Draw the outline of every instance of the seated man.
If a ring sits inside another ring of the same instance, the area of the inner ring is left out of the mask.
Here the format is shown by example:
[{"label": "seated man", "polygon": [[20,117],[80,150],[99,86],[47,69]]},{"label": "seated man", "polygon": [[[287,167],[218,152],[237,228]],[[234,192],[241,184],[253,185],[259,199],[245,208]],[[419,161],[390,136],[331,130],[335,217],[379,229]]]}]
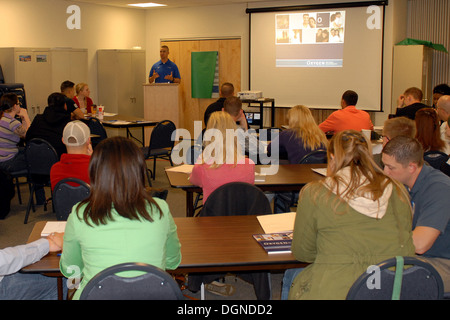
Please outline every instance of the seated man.
[{"label": "seated man", "polygon": [[439,117],[442,122],[440,129],[441,134],[441,138],[445,143],[446,141],[446,149],[445,153],[450,154],[450,131],[448,123],[448,119],[450,119],[450,95],[444,95],[439,98],[439,99],[437,103],[437,112]]},{"label": "seated man", "polygon": [[[50,252],[62,251],[62,234],[56,234],[38,240],[25,245],[10,247],[0,250],[0,300],[58,300],[57,281],[57,277],[49,277],[39,274],[18,272],[20,269],[38,261]],[[67,297],[67,288],[66,281],[64,278],[63,283],[63,296]]]},{"label": "seated man", "polygon": [[234,88],[233,84],[226,82],[228,83],[223,83],[220,89],[220,98],[216,101],[208,106],[204,114],[204,120],[205,126],[206,128],[207,124],[209,117],[212,112],[218,111],[222,111],[223,109],[226,98],[234,96]]},{"label": "seated man", "polygon": [[415,120],[415,115],[418,110],[422,108],[428,108],[428,106],[422,103],[423,94],[421,89],[415,87],[411,87],[406,90],[399,98],[397,102],[397,109],[394,117],[399,117],[403,116]]},{"label": "seated man", "polygon": [[76,121],[69,122],[64,129],[62,139],[67,149],[67,153],[63,153],[59,162],[55,163],[51,168],[50,177],[52,190],[59,181],[65,178],[77,178],[84,181],[89,184],[90,182],[88,168],[92,152],[92,148],[90,140],[90,130],[88,126],[79,120],[74,120]]},{"label": "seated man", "polygon": [[325,133],[331,132],[336,133],[345,130],[353,129],[354,130],[361,131],[362,129],[373,130],[373,124],[368,113],[364,111],[356,109],[356,105],[358,100],[358,94],[353,91],[349,90],[343,93],[341,100],[341,109],[334,112],[324,121],[318,127]]},{"label": "seated man", "polygon": [[71,112],[71,118],[74,119],[84,119],[84,115],[82,111],[76,105],[74,100],[73,99],[75,95],[75,85],[72,81],[67,80],[63,82],[62,83],[60,87],[61,91],[66,97],[66,102],[67,110]]},{"label": "seated man", "polygon": [[[384,124],[382,134],[382,143],[381,148],[384,147],[389,141],[397,136],[405,136],[415,138],[416,132],[416,125],[414,121],[408,118],[404,117],[399,117],[397,118],[392,118],[385,121]],[[377,153],[375,146],[373,150],[374,155],[374,159],[377,164],[383,169],[381,158],[381,149]]]},{"label": "seated man", "polygon": [[55,149],[59,157],[66,152],[66,148],[62,141],[62,133],[67,123],[71,121],[71,114],[66,105],[66,97],[61,93],[52,93],[48,98],[48,104],[43,113],[36,115],[27,132],[26,137],[26,142],[34,138],[40,138],[49,142]]},{"label": "seated man", "polygon": [[436,109],[437,107],[437,103],[441,96],[448,95],[450,95],[450,87],[446,84],[439,84],[433,88],[433,103],[432,107]]},{"label": "seated man", "polygon": [[382,160],[385,165],[384,170],[387,175],[405,185],[409,192],[413,209],[412,232],[413,241],[416,249],[416,254],[420,255],[420,258],[432,264],[437,270],[443,279],[445,292],[450,292],[450,196],[450,178],[438,170],[424,164],[422,146],[417,140],[410,137],[398,136],[388,142],[382,151]]},{"label": "seated man", "polygon": [[265,146],[257,139],[255,131],[255,135],[250,134],[248,131],[248,126],[244,112],[242,108],[242,101],[237,97],[233,96],[227,98],[224,103],[223,111],[229,113],[238,125],[237,136],[242,149],[242,153],[248,155],[256,164],[257,160],[258,151],[264,154]]}]

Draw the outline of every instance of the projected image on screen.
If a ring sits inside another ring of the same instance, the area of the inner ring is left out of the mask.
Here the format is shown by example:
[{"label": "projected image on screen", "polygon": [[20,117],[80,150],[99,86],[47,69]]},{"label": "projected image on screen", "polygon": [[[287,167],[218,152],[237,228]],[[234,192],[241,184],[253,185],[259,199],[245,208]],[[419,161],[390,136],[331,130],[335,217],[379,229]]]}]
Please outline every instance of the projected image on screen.
[{"label": "projected image on screen", "polygon": [[311,12],[275,14],[275,29],[276,67],[343,67],[344,49],[345,19],[345,11],[333,11],[329,12]]}]

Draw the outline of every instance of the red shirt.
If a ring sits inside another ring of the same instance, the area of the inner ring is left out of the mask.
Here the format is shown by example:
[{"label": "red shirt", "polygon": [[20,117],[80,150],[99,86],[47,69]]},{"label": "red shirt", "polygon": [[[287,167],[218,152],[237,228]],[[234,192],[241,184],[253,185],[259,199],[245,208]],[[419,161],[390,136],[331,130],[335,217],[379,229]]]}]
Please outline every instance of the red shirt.
[{"label": "red shirt", "polygon": [[[92,112],[91,107],[93,104],[93,102],[91,98],[90,97],[86,97],[86,111],[87,113],[91,113]],[[77,96],[74,96],[73,101],[74,99],[75,104],[80,108],[80,104],[78,99]]]},{"label": "red shirt", "polygon": [[319,127],[324,133],[331,131],[335,133],[346,130],[352,129],[357,131],[361,131],[362,129],[373,130],[373,124],[370,118],[370,115],[365,111],[359,110],[354,106],[347,106],[346,108],[333,112],[328,118],[319,125]]},{"label": "red shirt", "polygon": [[54,164],[51,169],[50,174],[51,186],[52,190],[59,181],[65,178],[77,178],[84,181],[89,184],[90,182],[88,169],[89,163],[91,156],[82,154],[69,154],[65,153],[61,155],[60,161]]}]

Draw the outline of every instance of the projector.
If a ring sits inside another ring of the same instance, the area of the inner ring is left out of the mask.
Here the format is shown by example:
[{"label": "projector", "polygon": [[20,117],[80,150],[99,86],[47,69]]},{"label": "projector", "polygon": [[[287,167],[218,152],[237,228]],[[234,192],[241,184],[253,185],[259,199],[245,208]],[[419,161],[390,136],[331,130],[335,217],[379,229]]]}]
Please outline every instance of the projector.
[{"label": "projector", "polygon": [[262,92],[263,91],[241,91],[243,92],[238,92],[238,97],[242,100],[255,100],[263,97]]}]

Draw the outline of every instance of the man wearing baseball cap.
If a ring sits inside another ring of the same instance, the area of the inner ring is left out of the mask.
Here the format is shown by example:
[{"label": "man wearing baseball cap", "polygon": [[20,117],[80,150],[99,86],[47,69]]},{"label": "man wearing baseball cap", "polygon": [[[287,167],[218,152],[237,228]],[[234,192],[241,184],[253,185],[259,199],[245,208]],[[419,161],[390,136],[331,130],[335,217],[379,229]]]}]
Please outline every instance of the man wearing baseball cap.
[{"label": "man wearing baseball cap", "polygon": [[64,128],[62,140],[67,149],[67,153],[63,153],[59,162],[55,163],[51,168],[50,177],[52,190],[59,181],[65,178],[77,178],[84,181],[89,184],[90,183],[88,169],[90,159],[92,152],[92,148],[90,138],[90,129],[86,124],[79,120],[75,120],[68,123]]}]

